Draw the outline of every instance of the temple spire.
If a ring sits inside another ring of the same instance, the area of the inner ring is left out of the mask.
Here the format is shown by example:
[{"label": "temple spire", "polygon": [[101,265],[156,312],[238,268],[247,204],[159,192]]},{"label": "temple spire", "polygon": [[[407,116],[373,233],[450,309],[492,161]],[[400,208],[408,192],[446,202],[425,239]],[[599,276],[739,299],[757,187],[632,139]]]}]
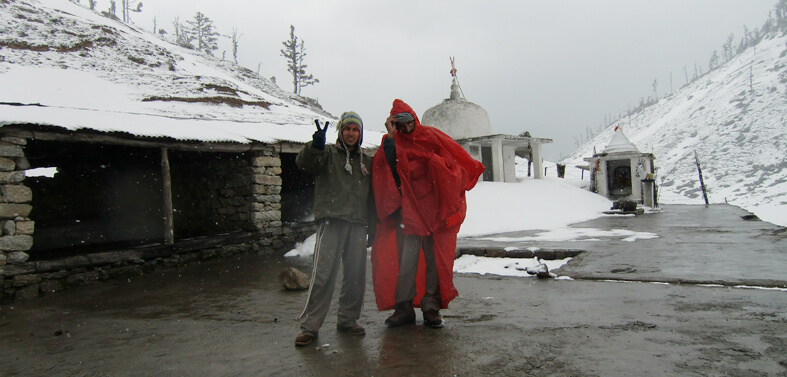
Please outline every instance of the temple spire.
[{"label": "temple spire", "polygon": [[457,70],[455,67],[455,62],[454,57],[449,57],[451,65],[450,75],[454,78],[452,79],[450,99],[452,100],[461,99],[465,99],[465,97],[458,81]]}]

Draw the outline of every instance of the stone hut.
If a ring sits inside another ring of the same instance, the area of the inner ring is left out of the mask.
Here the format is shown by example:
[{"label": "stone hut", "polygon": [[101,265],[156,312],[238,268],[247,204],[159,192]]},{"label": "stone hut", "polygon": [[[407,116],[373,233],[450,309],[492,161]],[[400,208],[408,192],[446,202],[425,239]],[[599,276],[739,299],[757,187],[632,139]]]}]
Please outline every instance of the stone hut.
[{"label": "stone hut", "polygon": [[422,123],[439,129],[456,140],[475,159],[482,162],[486,168],[481,179],[485,181],[508,182],[517,182],[515,169],[516,165],[515,159],[517,150],[528,149],[530,160],[534,167],[534,178],[539,179],[543,177],[541,144],[552,143],[551,139],[536,138],[527,136],[519,136],[500,134],[492,134],[490,121],[487,112],[480,106],[466,100],[461,93],[457,79],[454,74],[449,98],[425,111],[422,117]]},{"label": "stone hut", "polygon": [[601,153],[596,153],[591,157],[583,158],[588,163],[591,174],[590,190],[609,198],[614,201],[632,201],[652,208],[656,206],[656,195],[654,155],[650,153],[642,153],[637,148],[625,135],[621,127],[617,127],[609,143]]},{"label": "stone hut", "polygon": [[[312,182],[294,167],[294,157],[301,143],[243,143],[185,142],[83,131],[70,132],[39,125],[15,123],[0,126],[0,226],[0,283],[3,301],[28,298],[110,278],[125,278],[161,268],[175,267],[194,261],[251,252],[262,253],[287,250],[314,230],[310,222],[298,222],[296,217],[309,212]],[[50,174],[32,174],[41,168],[51,168]],[[307,205],[289,209],[304,200]]]}]

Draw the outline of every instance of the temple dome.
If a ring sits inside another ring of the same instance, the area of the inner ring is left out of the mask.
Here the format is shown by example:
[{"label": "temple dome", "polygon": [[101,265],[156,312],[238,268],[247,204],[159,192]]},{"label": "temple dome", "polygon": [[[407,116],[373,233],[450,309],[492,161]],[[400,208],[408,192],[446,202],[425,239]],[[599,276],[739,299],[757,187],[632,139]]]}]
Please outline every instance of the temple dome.
[{"label": "temple dome", "polygon": [[468,101],[462,97],[455,77],[451,86],[451,93],[450,98],[446,99],[441,103],[425,111],[420,121],[425,125],[434,127],[442,131],[454,139],[459,139],[491,135],[491,123],[487,112],[480,106]]},{"label": "temple dome", "polygon": [[623,132],[622,127],[617,127],[609,143],[606,147],[603,152],[606,153],[614,153],[639,152],[635,145],[627,138]]}]

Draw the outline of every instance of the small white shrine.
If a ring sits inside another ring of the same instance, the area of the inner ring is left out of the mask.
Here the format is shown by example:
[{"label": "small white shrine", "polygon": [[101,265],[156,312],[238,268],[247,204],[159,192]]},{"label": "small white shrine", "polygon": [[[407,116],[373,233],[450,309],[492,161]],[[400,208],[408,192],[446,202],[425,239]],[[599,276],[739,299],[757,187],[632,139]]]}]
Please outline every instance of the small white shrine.
[{"label": "small white shrine", "polygon": [[657,205],[656,200],[655,169],[653,162],[655,158],[653,154],[640,152],[637,148],[625,135],[621,127],[617,127],[609,143],[601,153],[596,153],[591,157],[583,158],[588,163],[591,174],[590,190],[606,197],[614,201],[631,201],[652,208]]},{"label": "small white shrine", "polygon": [[454,66],[453,58],[451,60],[452,68],[451,72],[452,80],[450,97],[437,105],[426,110],[421,118],[423,124],[437,128],[456,140],[473,158],[483,163],[486,169],[482,177],[482,181],[517,182],[515,154],[516,149],[527,150],[530,154],[534,169],[534,178],[539,179],[543,177],[541,144],[552,143],[552,139],[548,139],[500,134],[491,134],[491,125],[488,114],[482,107],[466,100],[461,92]]}]

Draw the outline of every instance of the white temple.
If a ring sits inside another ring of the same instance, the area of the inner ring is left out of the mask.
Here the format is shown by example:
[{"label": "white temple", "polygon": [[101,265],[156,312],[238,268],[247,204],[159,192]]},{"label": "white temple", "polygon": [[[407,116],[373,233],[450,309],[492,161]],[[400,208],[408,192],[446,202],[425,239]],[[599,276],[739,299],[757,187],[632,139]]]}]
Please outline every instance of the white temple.
[{"label": "white temple", "polygon": [[588,162],[591,173],[591,179],[590,190],[616,201],[622,200],[635,202],[652,208],[656,206],[656,195],[654,157],[652,153],[641,153],[637,148],[625,135],[621,127],[617,127],[609,143],[601,153],[597,153],[592,157],[583,158]]},{"label": "white temple", "polygon": [[480,106],[466,100],[463,96],[455,74],[456,70],[452,68],[452,80],[450,97],[437,105],[426,110],[421,118],[422,123],[439,129],[456,140],[475,159],[482,162],[486,168],[481,180],[487,181],[508,182],[517,182],[515,165],[515,152],[518,148],[531,151],[531,161],[534,167],[534,178],[538,179],[543,177],[541,144],[552,143],[552,139],[547,139],[491,133],[491,124],[487,112]]}]

